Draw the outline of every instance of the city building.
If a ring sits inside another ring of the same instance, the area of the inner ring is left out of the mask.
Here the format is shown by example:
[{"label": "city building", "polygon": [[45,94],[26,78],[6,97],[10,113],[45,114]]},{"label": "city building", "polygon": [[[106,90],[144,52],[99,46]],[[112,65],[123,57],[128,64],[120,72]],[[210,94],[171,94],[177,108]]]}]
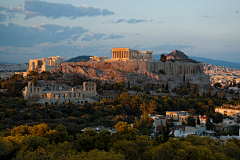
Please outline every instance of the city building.
[{"label": "city building", "polygon": [[219,108],[215,108],[215,112],[216,112],[220,113],[224,115],[231,116],[239,115],[240,117],[240,109],[239,108],[235,108],[231,107],[230,109],[230,107],[228,108],[220,107],[222,108],[217,107]]},{"label": "city building", "polygon": [[223,119],[223,122],[221,123],[215,124],[214,123],[215,127],[216,130],[225,131],[233,132],[234,131],[236,127],[240,127],[240,125],[233,120],[226,118],[228,119]]},{"label": "city building", "polygon": [[166,117],[170,119],[171,118],[174,120],[178,120],[179,122],[179,117],[188,115],[190,114],[186,111],[166,111]]}]

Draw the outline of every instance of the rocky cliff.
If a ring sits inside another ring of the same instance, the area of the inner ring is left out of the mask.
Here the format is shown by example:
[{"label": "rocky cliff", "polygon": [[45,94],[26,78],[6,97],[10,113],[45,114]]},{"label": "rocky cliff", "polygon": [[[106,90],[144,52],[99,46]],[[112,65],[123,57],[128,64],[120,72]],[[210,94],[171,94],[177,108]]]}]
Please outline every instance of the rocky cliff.
[{"label": "rocky cliff", "polygon": [[[75,63],[75,65],[72,63],[64,63],[55,70],[55,72],[61,72],[64,74],[76,74],[82,77],[84,76],[88,79],[95,80],[100,80],[102,83],[107,82],[111,84],[123,80],[126,82],[130,82],[131,86],[135,85],[143,88],[152,83],[152,84],[161,86],[160,85],[168,83],[170,88],[174,88],[178,86],[180,86],[181,82],[183,82],[183,74],[174,75],[172,74],[161,74],[139,69],[137,69],[133,71],[122,71],[118,69],[114,68],[114,69],[105,70],[94,68],[90,66],[83,66],[78,64],[80,63]],[[200,85],[208,85],[209,83],[209,78],[204,74],[200,73],[192,74],[187,74],[186,72],[185,77],[185,81],[189,80],[191,84],[192,83],[196,83]]]}]

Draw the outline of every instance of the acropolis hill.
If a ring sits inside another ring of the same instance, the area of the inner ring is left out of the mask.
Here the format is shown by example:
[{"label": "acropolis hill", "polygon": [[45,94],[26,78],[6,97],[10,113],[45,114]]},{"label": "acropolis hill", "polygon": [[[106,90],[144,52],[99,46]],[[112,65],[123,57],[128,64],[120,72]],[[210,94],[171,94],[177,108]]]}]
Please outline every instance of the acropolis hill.
[{"label": "acropolis hill", "polygon": [[[64,74],[77,74],[80,76],[85,76],[89,79],[95,80],[97,79],[104,82],[113,83],[123,80],[126,82],[129,81],[133,85],[139,85],[144,88],[147,85],[151,83],[155,85],[160,85],[163,83],[169,83],[169,87],[172,88],[179,86],[183,80],[184,75],[185,77],[185,81],[189,80],[191,84],[192,83],[196,83],[200,85],[209,85],[209,79],[203,72],[203,67],[202,63],[196,63],[196,61],[190,60],[183,52],[176,50],[171,53],[171,57],[166,55],[167,62],[163,62],[159,60],[152,60],[152,51],[142,51],[134,50],[127,48],[112,48],[112,58],[107,60],[107,57],[91,57],[91,60],[87,62],[71,62],[63,63],[54,71],[58,72],[62,72]],[[142,81],[141,84],[137,82]]]},{"label": "acropolis hill", "polygon": [[[203,73],[203,65],[200,63],[184,62],[188,60],[188,57],[185,55],[187,58],[182,59],[183,61],[178,61],[174,62],[170,61],[164,62],[156,60],[152,60],[152,51],[142,51],[134,50],[127,48],[113,48],[112,51],[112,58],[110,59],[97,60],[93,59],[91,61],[85,62],[74,62],[62,63],[62,67],[65,67],[67,65],[88,66],[89,67],[98,69],[106,71],[117,70],[125,71],[130,72],[134,72],[138,70],[153,72],[159,73],[160,70],[162,70],[167,74],[174,75],[174,76],[182,74],[199,74]],[[175,54],[175,59],[177,60],[181,59],[176,55]],[[177,50],[173,51],[177,53]],[[172,53],[171,55],[171,59],[174,59],[172,58]],[[183,52],[178,52],[181,53]]]}]

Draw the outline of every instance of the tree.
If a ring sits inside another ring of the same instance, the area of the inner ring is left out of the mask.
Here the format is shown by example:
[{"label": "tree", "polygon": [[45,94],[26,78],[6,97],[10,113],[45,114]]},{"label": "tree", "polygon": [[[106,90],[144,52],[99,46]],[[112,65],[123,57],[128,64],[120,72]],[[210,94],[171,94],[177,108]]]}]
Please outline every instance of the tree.
[{"label": "tree", "polygon": [[206,122],[206,129],[208,130],[212,130],[216,127],[215,126],[214,124],[210,122],[209,117],[208,118]]},{"label": "tree", "polygon": [[79,146],[79,151],[82,150],[87,151],[85,152],[89,152],[91,150],[95,149],[97,145],[97,140],[99,139],[98,134],[95,130],[89,129],[87,130],[86,130],[81,134],[76,134],[77,142]]},{"label": "tree", "polygon": [[120,140],[115,143],[114,144],[112,148],[112,149],[115,153],[119,153],[124,155],[126,160],[138,160],[139,158],[138,148],[141,146],[139,146],[132,141],[122,140]]},{"label": "tree", "polygon": [[157,107],[156,101],[151,100],[151,101],[147,106],[147,112],[152,115],[152,114],[157,113],[154,111],[158,108]]},{"label": "tree", "polygon": [[183,82],[185,82],[185,72],[184,70],[183,77]]},{"label": "tree", "polygon": [[131,129],[130,125],[126,122],[118,122],[115,126],[115,130],[119,133],[127,133],[131,131]]},{"label": "tree", "polygon": [[168,90],[169,89],[168,84],[168,82],[166,82],[166,88],[164,89]]},{"label": "tree", "polygon": [[211,91],[209,86],[209,90],[207,94],[207,97],[211,98]]},{"label": "tree", "polygon": [[151,117],[150,118],[146,112],[143,112],[143,114],[140,119],[140,123],[139,121],[136,117],[135,119],[135,123],[133,124],[134,128],[138,129],[140,133],[142,133],[144,135],[151,135],[152,132],[153,134],[153,123],[154,121]]},{"label": "tree", "polygon": [[222,85],[219,83],[215,83],[214,86],[216,88],[222,88]]},{"label": "tree", "polygon": [[187,125],[190,126],[196,126],[196,121],[194,117],[190,115],[187,119]]},{"label": "tree", "polygon": [[1,87],[2,89],[6,89],[7,88],[7,84],[8,84],[6,81],[1,83]]},{"label": "tree", "polygon": [[200,125],[200,121],[199,114],[197,120],[197,125]]},{"label": "tree", "polygon": [[166,74],[164,70],[162,69],[160,69],[159,72],[161,74]]},{"label": "tree", "polygon": [[83,82],[87,81],[86,80],[86,76],[84,74],[83,78]]},{"label": "tree", "polygon": [[150,84],[150,89],[153,90],[153,83]]},{"label": "tree", "polygon": [[161,55],[160,61],[165,62],[166,62],[166,55],[162,54]]},{"label": "tree", "polygon": [[31,82],[35,84],[37,83],[36,79],[32,79]]},{"label": "tree", "polygon": [[65,126],[61,124],[60,124],[56,127],[56,131],[54,135],[54,140],[56,143],[61,142],[61,143],[66,141],[71,142],[73,141],[73,137],[68,135],[67,131]]},{"label": "tree", "polygon": [[187,83],[187,87],[190,91],[190,83],[188,79]]},{"label": "tree", "polygon": [[130,89],[130,82],[128,80],[128,89]]}]

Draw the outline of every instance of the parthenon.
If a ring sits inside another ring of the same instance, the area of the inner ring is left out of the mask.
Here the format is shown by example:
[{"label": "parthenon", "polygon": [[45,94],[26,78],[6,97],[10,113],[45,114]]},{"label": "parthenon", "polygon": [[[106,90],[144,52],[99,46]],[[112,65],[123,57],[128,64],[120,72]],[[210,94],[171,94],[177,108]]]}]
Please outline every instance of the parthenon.
[{"label": "parthenon", "polygon": [[127,48],[112,48],[112,59],[137,59],[148,60],[152,60],[152,51],[148,50],[149,51],[142,51],[134,50]]}]

